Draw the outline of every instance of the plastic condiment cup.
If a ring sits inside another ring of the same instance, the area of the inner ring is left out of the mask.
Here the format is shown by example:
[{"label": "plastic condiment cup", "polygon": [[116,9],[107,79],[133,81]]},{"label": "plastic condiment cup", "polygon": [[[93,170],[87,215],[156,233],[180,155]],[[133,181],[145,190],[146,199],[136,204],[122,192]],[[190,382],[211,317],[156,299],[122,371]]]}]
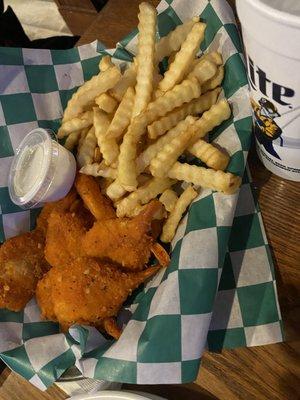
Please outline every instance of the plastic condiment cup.
[{"label": "plastic condiment cup", "polygon": [[10,170],[8,181],[9,194],[13,203],[25,209],[51,202],[61,199],[68,193],[74,181],[76,172],[76,162],[73,154],[58,143],[53,132],[47,129],[37,128],[27,134],[19,146],[14,157]]},{"label": "plastic condiment cup", "polygon": [[300,0],[237,0],[236,3],[238,15],[241,22],[247,62],[249,83],[251,92],[251,100],[254,113],[256,142],[258,154],[265,167],[280,177],[300,182]]}]

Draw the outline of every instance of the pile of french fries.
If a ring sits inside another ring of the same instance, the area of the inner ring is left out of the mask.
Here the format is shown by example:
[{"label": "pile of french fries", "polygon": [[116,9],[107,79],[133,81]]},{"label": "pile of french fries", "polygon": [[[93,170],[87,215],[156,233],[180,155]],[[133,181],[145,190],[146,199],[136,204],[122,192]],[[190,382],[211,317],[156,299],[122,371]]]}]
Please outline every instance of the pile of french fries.
[{"label": "pile of french fries", "polygon": [[[208,188],[228,194],[234,193],[240,185],[241,181],[239,177],[225,171],[230,159],[228,154],[205,140],[206,135],[214,128],[230,117],[232,111],[226,99],[218,100],[221,90],[220,86],[224,77],[224,68],[221,53],[213,52],[197,57],[207,24],[201,22],[195,17],[178,26],[166,36],[156,41],[157,23],[157,10],[147,3],[140,3],[138,19],[139,19],[138,50],[135,59],[122,74],[109,56],[104,56],[99,63],[100,72],[82,85],[68,102],[58,134],[59,139],[66,137],[65,147],[72,151],[77,145],[77,160],[81,173],[101,177],[99,183],[103,191],[114,203],[118,217],[132,217],[138,214],[147,203],[158,196],[166,211],[156,218],[164,218],[161,240],[168,243],[172,240],[182,216],[201,188]],[[178,158],[182,155],[191,155],[201,160],[207,167],[202,167],[179,162]],[[180,196],[172,188],[180,180],[189,184]],[[164,75],[160,75],[159,64],[167,56],[169,65]]]}]

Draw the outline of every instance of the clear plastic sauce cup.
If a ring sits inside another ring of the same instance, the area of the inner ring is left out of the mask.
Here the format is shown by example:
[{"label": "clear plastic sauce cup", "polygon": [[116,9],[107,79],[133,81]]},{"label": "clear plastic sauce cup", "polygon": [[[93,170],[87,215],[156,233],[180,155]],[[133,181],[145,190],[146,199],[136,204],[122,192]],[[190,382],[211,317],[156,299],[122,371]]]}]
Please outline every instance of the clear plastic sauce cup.
[{"label": "clear plastic sauce cup", "polygon": [[76,172],[76,162],[73,154],[58,143],[53,132],[47,129],[37,128],[28,133],[19,146],[13,160],[10,170],[8,182],[9,193],[12,201],[17,205],[23,208],[29,208],[49,202],[53,202],[62,198],[68,193],[74,181]]}]

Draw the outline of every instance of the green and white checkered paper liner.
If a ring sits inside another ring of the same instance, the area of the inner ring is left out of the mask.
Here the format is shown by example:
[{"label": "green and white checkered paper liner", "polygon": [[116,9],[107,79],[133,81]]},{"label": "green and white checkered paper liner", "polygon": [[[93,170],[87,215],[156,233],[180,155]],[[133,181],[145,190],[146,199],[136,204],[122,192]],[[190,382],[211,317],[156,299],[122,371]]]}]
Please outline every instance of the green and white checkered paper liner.
[{"label": "green and white checkered paper liner", "polygon": [[[224,0],[163,0],[158,7],[159,34],[163,36],[183,21],[198,14],[208,25],[201,51],[218,50],[222,52],[226,71],[222,96],[228,98],[233,110],[232,118],[213,131],[209,137],[228,150],[231,156],[229,171],[244,177],[239,195],[229,196],[203,189],[180,225],[172,245],[172,259],[169,267],[160,271],[153,279],[131,296],[120,315],[120,320],[128,322],[120,339],[116,342],[106,340],[96,329],[88,327],[72,327],[67,335],[59,332],[58,324],[40,320],[39,310],[34,299],[19,314],[0,309],[0,356],[8,366],[42,389],[52,384],[66,369],[75,364],[85,376],[104,380],[145,384],[174,383],[190,382],[196,378],[203,351],[207,347],[214,351],[241,346],[253,346],[282,341],[281,317],[277,298],[273,264],[260,213],[245,166],[251,136],[252,122],[248,96],[247,82],[240,39],[231,9]],[[131,59],[136,47],[136,30],[110,51],[97,42],[69,50],[59,51],[6,48],[0,48],[0,232],[1,240],[33,228],[38,210],[21,210],[10,201],[7,186],[7,175],[16,148],[26,133],[38,126],[57,130],[67,101],[78,86],[97,72],[99,59],[104,54],[111,54],[116,62],[123,63]]]}]

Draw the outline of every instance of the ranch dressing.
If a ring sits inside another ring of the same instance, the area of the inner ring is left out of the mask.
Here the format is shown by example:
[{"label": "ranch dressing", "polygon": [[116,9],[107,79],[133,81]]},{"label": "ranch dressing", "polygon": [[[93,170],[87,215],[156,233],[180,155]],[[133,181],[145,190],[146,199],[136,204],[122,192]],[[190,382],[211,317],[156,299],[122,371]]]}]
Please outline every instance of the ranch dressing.
[{"label": "ranch dressing", "polygon": [[22,153],[20,157],[20,167],[16,172],[15,177],[13,182],[16,195],[21,197],[32,191],[39,183],[42,178],[43,174],[44,161],[44,153],[42,145],[36,145],[31,148],[27,146]]},{"label": "ranch dressing", "polygon": [[48,130],[37,128],[29,133],[23,140],[20,145],[13,160],[9,176],[9,191],[12,201],[19,206],[25,208],[30,208],[48,202],[55,201],[65,196],[72,186],[76,172],[76,163],[73,155],[66,149],[53,139],[54,135]]}]

